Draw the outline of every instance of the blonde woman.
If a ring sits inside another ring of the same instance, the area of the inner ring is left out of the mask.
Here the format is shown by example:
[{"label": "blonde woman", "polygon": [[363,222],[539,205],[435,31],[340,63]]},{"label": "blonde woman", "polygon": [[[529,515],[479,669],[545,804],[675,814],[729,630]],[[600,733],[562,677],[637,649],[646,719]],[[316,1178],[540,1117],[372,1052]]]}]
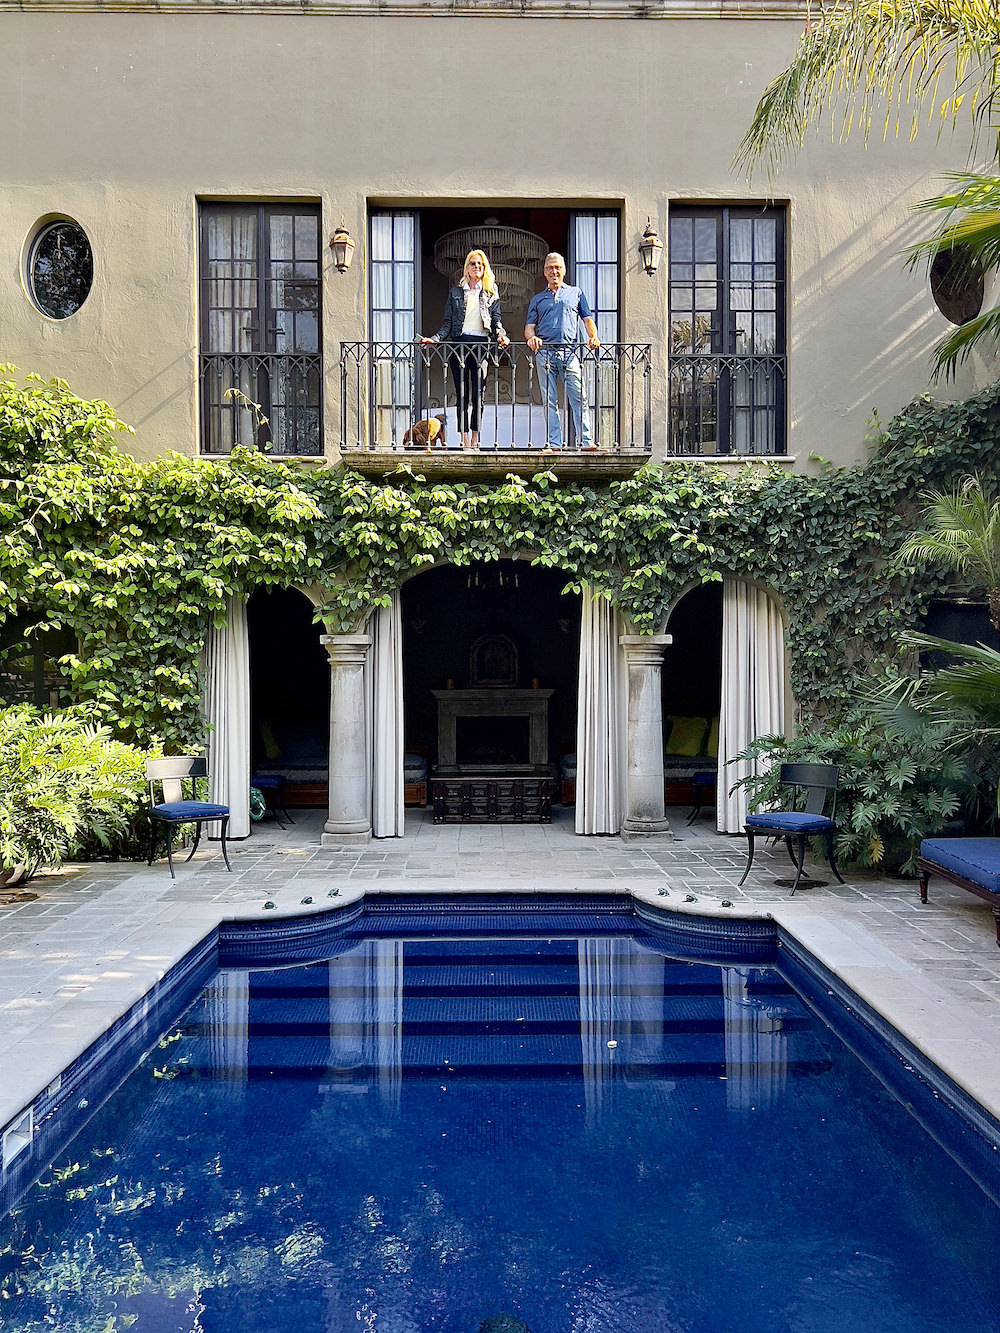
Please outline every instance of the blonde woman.
[{"label": "blonde woman", "polygon": [[456,345],[448,358],[455,384],[458,421],[464,450],[478,447],[482,399],[487,370],[486,351],[492,338],[501,348],[509,346],[510,340],[502,324],[500,303],[495,278],[485,252],[479,249],[470,251],[465,260],[462,283],[449,291],[441,327],[433,338],[421,338],[422,343],[447,342]]}]

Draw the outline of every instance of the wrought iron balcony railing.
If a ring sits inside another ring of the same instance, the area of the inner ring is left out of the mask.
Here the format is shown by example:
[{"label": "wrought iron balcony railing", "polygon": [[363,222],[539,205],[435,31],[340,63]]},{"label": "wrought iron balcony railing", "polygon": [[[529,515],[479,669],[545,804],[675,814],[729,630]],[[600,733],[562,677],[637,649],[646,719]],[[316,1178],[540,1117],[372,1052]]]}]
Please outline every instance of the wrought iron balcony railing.
[{"label": "wrought iron balcony railing", "polygon": [[322,360],[320,354],[294,353],[209,353],[200,357],[202,437],[201,453],[229,455],[235,445],[263,448],[273,455],[312,457],[323,455],[322,422]]},{"label": "wrought iron balcony railing", "polygon": [[[412,428],[416,423],[444,416],[446,448],[461,448],[462,433],[457,414],[456,380],[471,349],[467,343],[346,342],[341,344],[341,451],[422,451],[427,447],[421,431],[414,441]],[[585,410],[588,414],[593,446],[602,452],[640,454],[651,452],[650,379],[650,345],[612,343],[595,350],[580,346],[573,349],[580,362]],[[472,353],[480,359],[482,383],[478,450],[484,453],[545,448],[548,438],[545,396],[534,354],[522,343],[503,348],[485,342]],[[558,407],[562,447],[575,451],[581,447],[565,397],[565,384],[558,384]]]},{"label": "wrought iron balcony railing", "polygon": [[669,384],[670,388],[668,450],[671,454],[743,455],[780,455],[785,453],[786,360],[784,356],[766,355],[712,354],[708,355],[673,356],[670,360]]}]

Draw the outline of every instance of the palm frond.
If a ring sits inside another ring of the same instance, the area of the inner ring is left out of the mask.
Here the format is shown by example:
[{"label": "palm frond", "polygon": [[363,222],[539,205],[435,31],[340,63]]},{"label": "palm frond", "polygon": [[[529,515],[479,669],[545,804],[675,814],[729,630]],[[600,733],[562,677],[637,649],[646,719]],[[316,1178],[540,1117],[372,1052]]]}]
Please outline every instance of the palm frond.
[{"label": "palm frond", "polygon": [[923,261],[930,263],[946,248],[960,256],[970,271],[982,272],[1000,263],[1000,177],[983,173],[953,172],[946,177],[960,187],[945,191],[915,205],[917,210],[935,214],[944,214],[942,224],[934,235],[907,248],[908,263],[913,266]]},{"label": "palm frond", "polygon": [[973,137],[982,126],[981,109],[992,105],[1000,83],[1000,25],[995,0],[843,0],[811,14],[790,66],[767,86],[737,153],[736,163],[748,171],[762,162],[773,169],[790,150],[802,144],[808,131],[829,116],[833,137],[843,139],[857,132],[867,141],[879,125],[883,139],[904,131],[912,139],[925,118],[942,126],[967,114]]},{"label": "palm frond", "polygon": [[923,513],[925,528],[911,535],[900,548],[900,559],[904,561],[941,563],[948,568],[960,571],[988,589],[1000,587],[1000,504],[994,496],[986,492],[977,478],[965,478],[953,492],[930,492]]},{"label": "palm frond", "polygon": [[909,633],[902,636],[904,642],[921,650],[942,652],[960,660],[935,672],[923,685],[917,705],[925,715],[936,720],[946,719],[952,723],[964,721],[978,735],[1000,736],[1000,652],[983,645],[971,646],[920,633]]},{"label": "palm frond", "polygon": [[932,354],[934,376],[953,377],[958,366],[964,363],[972,353],[983,345],[995,344],[1000,338],[1000,308],[996,307],[954,328],[935,345]]}]

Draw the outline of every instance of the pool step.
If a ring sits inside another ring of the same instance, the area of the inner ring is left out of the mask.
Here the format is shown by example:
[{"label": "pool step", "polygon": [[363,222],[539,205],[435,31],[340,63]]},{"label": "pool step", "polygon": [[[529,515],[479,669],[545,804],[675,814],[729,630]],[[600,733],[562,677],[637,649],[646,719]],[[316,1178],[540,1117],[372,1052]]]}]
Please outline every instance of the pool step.
[{"label": "pool step", "polygon": [[248,1000],[227,1012],[203,1001],[189,1013],[184,1030],[183,1069],[210,1071],[224,1046],[242,1051],[249,1076],[325,1077],[395,1066],[407,1077],[506,1074],[579,1074],[584,1066],[610,1065],[635,1076],[720,1073],[746,1048],[757,1066],[814,1072],[829,1066],[807,1010],[776,974],[756,969],[747,974],[727,974],[714,966],[676,962],[646,951],[624,948],[616,957],[599,949],[581,953],[575,941],[504,941],[492,953],[482,940],[407,942],[401,955],[340,958],[322,966],[250,975]]}]

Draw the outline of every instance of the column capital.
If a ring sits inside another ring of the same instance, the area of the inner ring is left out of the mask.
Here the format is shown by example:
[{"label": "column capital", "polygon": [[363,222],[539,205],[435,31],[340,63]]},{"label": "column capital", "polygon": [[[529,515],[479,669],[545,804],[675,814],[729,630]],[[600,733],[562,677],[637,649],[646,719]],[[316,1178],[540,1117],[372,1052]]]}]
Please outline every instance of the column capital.
[{"label": "column capital", "polygon": [[664,649],[672,643],[672,635],[623,635],[617,640],[624,650],[626,659],[629,665],[658,665],[662,663]]},{"label": "column capital", "polygon": [[373,641],[372,636],[361,634],[324,634],[320,636],[320,641],[326,649],[331,665],[356,665],[365,663],[367,652]]}]

